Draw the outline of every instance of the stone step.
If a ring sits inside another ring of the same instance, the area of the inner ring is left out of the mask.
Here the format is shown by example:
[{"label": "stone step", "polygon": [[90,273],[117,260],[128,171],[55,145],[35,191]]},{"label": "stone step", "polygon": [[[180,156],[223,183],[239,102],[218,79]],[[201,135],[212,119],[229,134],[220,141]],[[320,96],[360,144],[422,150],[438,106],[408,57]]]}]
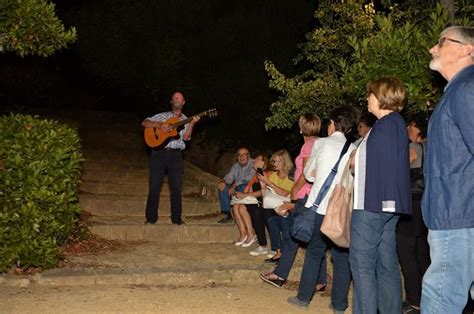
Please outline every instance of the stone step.
[{"label": "stone step", "polygon": [[[22,286],[37,285],[54,287],[61,286],[123,285],[178,286],[188,286],[198,287],[220,285],[239,286],[253,284],[258,284],[270,288],[262,283],[259,277],[259,273],[273,270],[274,264],[263,263],[266,255],[255,257],[251,256],[247,253],[254,248],[241,248],[229,243],[176,243],[154,242],[121,242],[121,247],[115,251],[99,254],[72,256],[66,256],[67,266],[63,268],[48,270],[32,276],[26,276],[0,275],[0,285],[9,286]],[[305,250],[299,250],[293,267],[290,273],[289,280],[299,280]]]},{"label": "stone step", "polygon": [[[112,195],[108,194],[100,195],[85,193],[81,193],[79,197],[81,209],[95,215],[108,216],[133,216],[144,217],[146,202],[146,196],[118,195]],[[182,215],[185,217],[215,214],[220,212],[220,205],[218,201],[210,201],[199,198],[199,196],[191,197],[182,196]],[[170,198],[166,195],[161,196],[158,211],[159,216],[164,217],[170,216]]]},{"label": "stone step", "polygon": [[91,232],[106,239],[129,241],[148,241],[164,243],[227,243],[231,244],[238,236],[238,228],[233,224],[220,224],[216,222],[221,218],[217,215],[206,217],[186,218],[184,225],[174,225],[167,219],[159,219],[157,224],[144,224],[144,218],[132,217],[113,217],[93,216],[92,220],[92,224],[89,228]]},{"label": "stone step", "polygon": [[[115,182],[148,182],[148,169],[136,170],[120,171],[106,170],[99,168],[94,169],[94,167],[84,167],[81,177],[81,181],[92,181]],[[91,165],[87,161],[83,166]],[[163,182],[167,182],[167,177],[165,177]]]},{"label": "stone step", "polygon": [[[93,194],[100,195],[108,194],[115,195],[123,195],[148,196],[148,182],[145,181],[141,182],[134,182],[132,181],[128,182],[124,181],[118,182],[112,182],[91,180],[83,181],[80,186],[80,191]],[[204,192],[196,185],[189,183],[182,186],[182,194],[185,195],[199,196]],[[164,182],[159,195],[170,195],[170,189],[168,183]]]}]

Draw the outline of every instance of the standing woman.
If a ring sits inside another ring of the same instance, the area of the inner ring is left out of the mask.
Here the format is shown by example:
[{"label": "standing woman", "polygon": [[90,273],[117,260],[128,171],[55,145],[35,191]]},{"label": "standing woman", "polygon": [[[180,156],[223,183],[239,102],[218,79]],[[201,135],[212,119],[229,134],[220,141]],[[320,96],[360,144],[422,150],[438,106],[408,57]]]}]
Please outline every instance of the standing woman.
[{"label": "standing woman", "polygon": [[[321,126],[321,119],[315,114],[305,114],[300,117],[298,122],[300,133],[303,137],[304,143],[301,148],[300,153],[295,160],[295,183],[291,191],[291,198],[294,203],[285,203],[278,208],[277,212],[278,216],[271,217],[268,223],[271,224],[273,220],[279,220],[281,224],[286,224],[283,230],[289,231],[293,219],[292,212],[296,203],[302,204],[306,203],[307,197],[311,190],[312,184],[307,181],[304,176],[303,170],[310,155],[314,144],[318,137]],[[290,236],[290,232],[285,232],[282,236],[282,254],[277,266],[273,272],[265,273],[260,273],[260,278],[265,282],[277,287],[281,287],[286,282],[295,258],[299,243]],[[325,290],[327,283],[327,270],[326,258],[324,258],[321,265],[316,288],[316,292],[321,293]],[[286,219],[280,216],[286,216],[290,213]]]},{"label": "standing woman", "polygon": [[423,184],[421,184],[423,176],[422,172],[425,154],[426,137],[427,127],[427,119],[423,116],[417,115],[409,118],[407,129],[410,142],[409,147],[410,168],[411,176],[412,210],[413,215],[402,215],[398,223],[396,233],[398,255],[404,280],[404,284],[406,300],[403,306],[404,313],[420,313],[420,302],[423,276],[430,264],[429,247],[427,240],[428,231],[423,221],[421,210],[421,202],[423,191]]},{"label": "standing woman", "polygon": [[408,141],[406,125],[399,112],[403,109],[407,90],[398,78],[388,77],[369,82],[367,86],[368,100],[368,111],[374,114],[378,119],[368,134],[362,141],[355,154],[354,210],[352,214],[350,253],[350,264],[354,281],[354,299],[353,313],[376,314],[377,312],[386,314],[402,312],[402,304],[401,281],[397,255],[395,230],[400,214],[411,214],[411,202]]}]

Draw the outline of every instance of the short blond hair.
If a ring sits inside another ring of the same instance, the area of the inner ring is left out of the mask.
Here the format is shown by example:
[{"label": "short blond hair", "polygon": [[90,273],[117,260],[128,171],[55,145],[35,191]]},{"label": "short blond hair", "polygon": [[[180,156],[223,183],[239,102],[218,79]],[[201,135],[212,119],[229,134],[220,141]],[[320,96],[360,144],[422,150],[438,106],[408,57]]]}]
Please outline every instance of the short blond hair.
[{"label": "short blond hair", "polygon": [[367,95],[373,94],[379,102],[379,109],[391,110],[396,112],[400,112],[404,108],[406,99],[407,92],[405,87],[402,81],[395,77],[385,77],[372,81],[367,84]]},{"label": "short blond hair", "polygon": [[287,150],[282,149],[277,151],[272,154],[271,158],[273,161],[276,156],[280,157],[283,163],[283,171],[288,174],[292,169],[294,166],[294,165],[291,159],[290,155]]},{"label": "short blond hair", "polygon": [[305,114],[301,116],[300,116],[298,124],[302,134],[307,137],[320,135],[319,134],[321,126],[321,119],[315,114]]}]

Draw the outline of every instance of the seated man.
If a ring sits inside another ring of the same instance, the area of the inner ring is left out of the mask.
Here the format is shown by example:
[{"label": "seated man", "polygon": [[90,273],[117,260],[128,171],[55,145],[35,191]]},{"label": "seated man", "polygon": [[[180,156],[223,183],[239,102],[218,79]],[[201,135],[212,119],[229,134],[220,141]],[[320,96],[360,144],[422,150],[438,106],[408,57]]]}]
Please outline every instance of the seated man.
[{"label": "seated man", "polygon": [[253,161],[250,157],[249,149],[242,147],[237,151],[237,162],[232,166],[230,170],[218,184],[221,212],[227,216],[217,222],[219,223],[227,223],[233,221],[230,209],[230,202],[232,195],[234,195],[236,191],[242,192],[248,182],[255,174],[255,170],[253,167]]}]

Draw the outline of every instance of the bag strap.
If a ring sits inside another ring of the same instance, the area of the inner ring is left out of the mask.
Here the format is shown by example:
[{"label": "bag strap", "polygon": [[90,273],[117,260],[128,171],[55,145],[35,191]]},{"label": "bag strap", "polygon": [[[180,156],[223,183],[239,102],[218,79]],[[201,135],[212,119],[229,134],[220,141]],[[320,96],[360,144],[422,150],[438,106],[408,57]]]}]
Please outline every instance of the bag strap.
[{"label": "bag strap", "polygon": [[424,149],[425,149],[423,144],[422,143],[418,143],[421,147],[422,148],[421,151],[421,164],[420,168],[423,169],[424,163],[424,152],[425,154]]},{"label": "bag strap", "polygon": [[338,160],[334,166],[326,179],[323,184],[319,192],[313,205],[314,208],[317,209],[326,195],[337,173],[339,164],[342,158],[348,150],[349,147],[351,143],[347,140],[339,156]]}]

